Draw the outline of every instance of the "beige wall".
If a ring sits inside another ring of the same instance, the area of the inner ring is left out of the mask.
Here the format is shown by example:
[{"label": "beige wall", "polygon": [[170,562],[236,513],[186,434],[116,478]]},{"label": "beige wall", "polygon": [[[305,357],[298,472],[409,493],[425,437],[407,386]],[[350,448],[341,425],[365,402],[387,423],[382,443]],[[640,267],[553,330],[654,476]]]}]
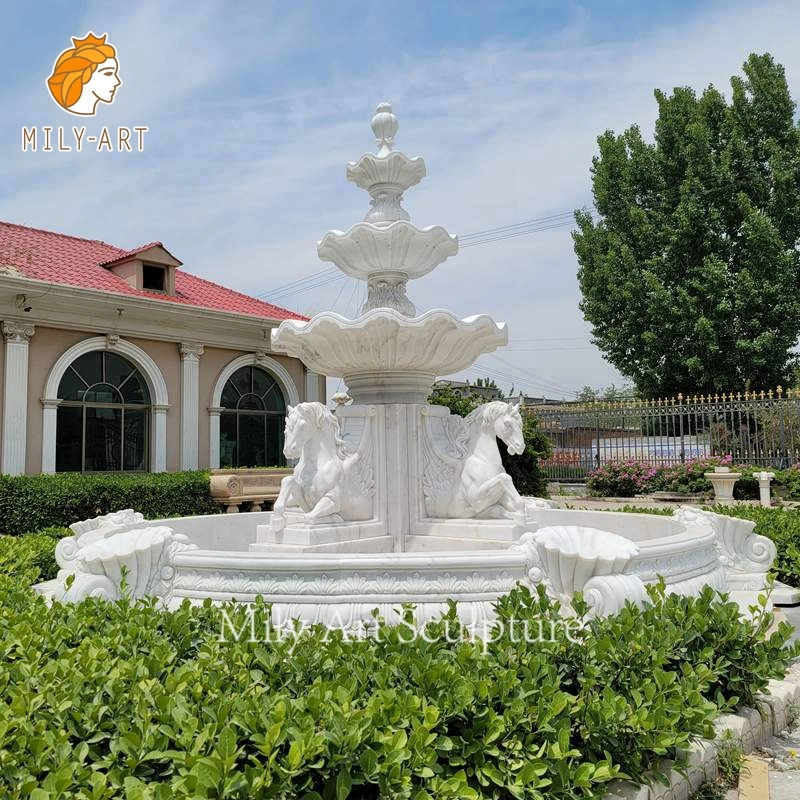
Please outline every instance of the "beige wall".
[{"label": "beige wall", "polygon": [[[41,402],[48,376],[54,364],[63,353],[78,342],[97,335],[37,326],[29,345],[28,416],[26,473],[33,474],[41,471],[43,407]],[[172,471],[180,469],[181,362],[178,344],[174,343],[125,336],[125,339],[145,351],[159,367],[167,386],[169,401],[166,426],[167,434],[167,470]],[[203,345],[205,349],[199,363],[198,451],[200,468],[207,468],[209,460],[209,409],[214,386],[224,368],[232,361],[247,352]],[[305,399],[305,369],[300,361],[280,355],[269,354],[289,372],[302,399]],[[0,348],[0,376],[2,373],[2,348]]]}]

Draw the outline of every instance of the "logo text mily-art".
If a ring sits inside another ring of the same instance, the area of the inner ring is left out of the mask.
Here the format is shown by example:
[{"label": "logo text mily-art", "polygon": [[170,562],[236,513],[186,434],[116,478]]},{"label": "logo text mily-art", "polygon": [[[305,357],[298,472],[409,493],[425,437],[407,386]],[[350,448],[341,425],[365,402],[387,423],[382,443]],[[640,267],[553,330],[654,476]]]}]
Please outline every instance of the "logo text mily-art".
[{"label": "logo text mily-art", "polygon": [[144,136],[149,128],[145,126],[135,126],[131,128],[121,126],[115,130],[104,127],[97,133],[88,134],[85,127],[67,129],[63,127],[44,126],[38,130],[35,126],[30,128],[22,127],[22,151],[46,151],[69,152],[74,150],[80,152],[84,149],[95,149],[99,152],[103,151],[114,152],[142,152],[144,148]]}]

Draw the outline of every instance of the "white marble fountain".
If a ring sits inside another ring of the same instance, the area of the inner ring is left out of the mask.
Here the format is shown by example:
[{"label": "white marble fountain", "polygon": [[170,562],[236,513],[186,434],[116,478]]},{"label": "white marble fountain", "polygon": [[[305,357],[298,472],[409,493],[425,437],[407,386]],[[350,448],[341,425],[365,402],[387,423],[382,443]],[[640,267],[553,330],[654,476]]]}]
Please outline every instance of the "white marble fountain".
[{"label": "white marble fountain", "polygon": [[320,403],[302,403],[288,410],[284,454],[297,462],[293,475],[286,477],[272,512],[145,521],[131,510],[79,523],[56,550],[61,573],[40,589],[56,600],[77,601],[89,595],[118,598],[123,571],[131,596],[156,595],[172,606],[185,598],[252,601],[258,594],[272,604],[276,623],[291,619],[349,625],[369,617],[373,609],[394,621],[403,602],[415,603],[420,621],[437,614],[453,599],[466,623],[477,624],[492,617],[494,601],[520,582],[540,583],[567,604],[574,590],[582,589],[596,614],[612,613],[628,599],[638,602],[644,597],[644,584],[663,576],[670,591],[693,594],[706,584],[746,595],[761,590],[776,550],[770,541],[753,533],[753,523],[682,507],[670,517],[556,509],[545,501],[521,497],[501,465],[499,442],[513,454],[523,452],[522,420],[517,406],[498,401],[487,403],[463,419],[425,401],[435,378],[468,368],[480,356],[508,343],[506,327],[483,314],[461,319],[443,308],[419,313],[407,295],[407,283],[430,272],[458,251],[457,239],[439,226],[417,228],[402,206],[403,194],[426,176],[425,162],[392,149],[399,124],[388,103],[380,105],[371,121],[379,149],[347,165],[347,178],[370,195],[370,211],[346,232],[329,231],[318,244],[318,255],[354,278],[367,282],[367,301],[356,319],[325,311],[306,322],[287,320],[272,335],[273,350],[297,356],[317,373],[342,377],[354,402],[332,412]]}]

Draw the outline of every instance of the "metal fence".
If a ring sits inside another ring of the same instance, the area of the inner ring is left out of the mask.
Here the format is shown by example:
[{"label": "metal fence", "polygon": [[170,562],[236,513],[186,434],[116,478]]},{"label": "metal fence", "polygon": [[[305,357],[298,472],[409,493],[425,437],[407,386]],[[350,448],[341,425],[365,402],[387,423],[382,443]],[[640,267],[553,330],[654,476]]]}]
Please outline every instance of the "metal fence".
[{"label": "metal fence", "polygon": [[551,480],[582,481],[588,473],[605,463],[633,459],[655,465],[671,465],[703,457],[731,455],[734,463],[781,468],[800,462],[800,390],[783,391],[780,387],[775,391],[684,397],[666,399],[541,406],[526,405],[525,411],[536,416],[553,446],[553,455],[541,465]]}]

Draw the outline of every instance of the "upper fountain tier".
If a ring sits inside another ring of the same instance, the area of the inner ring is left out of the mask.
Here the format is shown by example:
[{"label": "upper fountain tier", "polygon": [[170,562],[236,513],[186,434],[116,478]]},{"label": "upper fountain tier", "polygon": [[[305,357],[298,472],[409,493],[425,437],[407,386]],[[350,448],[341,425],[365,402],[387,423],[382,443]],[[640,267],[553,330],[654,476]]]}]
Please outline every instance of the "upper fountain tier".
[{"label": "upper fountain tier", "polygon": [[[365,154],[347,166],[347,178],[371,195],[370,208],[363,221],[354,225],[346,232],[335,230],[328,232],[318,244],[318,254],[321,260],[332,262],[348,276],[373,283],[377,281],[399,288],[400,294],[404,294],[405,281],[423,276],[458,251],[457,239],[440,226],[418,228],[409,221],[409,214],[402,206],[403,193],[421,181],[426,173],[425,161],[420,157],[412,158],[391,149],[399,126],[389,103],[381,103],[372,119],[372,126],[379,152]],[[413,308],[407,300],[391,305],[403,313],[413,315]]]},{"label": "upper fountain tier", "polygon": [[371,120],[378,147],[377,154],[366,154],[348,165],[347,177],[371,195],[371,208],[364,220],[345,233],[331,230],[317,245],[320,259],[332,261],[347,275],[367,282],[367,299],[355,320],[330,312],[319,313],[309,321],[286,320],[270,335],[274,350],[300,358],[309,368],[326,375],[343,377],[356,404],[425,403],[435,378],[467,369],[477,358],[507,344],[507,328],[482,315],[461,319],[445,309],[434,309],[418,316],[406,293],[407,281],[426,274],[458,250],[457,239],[438,226],[421,229],[411,223],[401,203],[404,191],[418,183],[426,173],[424,161],[391,150],[398,124],[389,104],[382,103]]}]

